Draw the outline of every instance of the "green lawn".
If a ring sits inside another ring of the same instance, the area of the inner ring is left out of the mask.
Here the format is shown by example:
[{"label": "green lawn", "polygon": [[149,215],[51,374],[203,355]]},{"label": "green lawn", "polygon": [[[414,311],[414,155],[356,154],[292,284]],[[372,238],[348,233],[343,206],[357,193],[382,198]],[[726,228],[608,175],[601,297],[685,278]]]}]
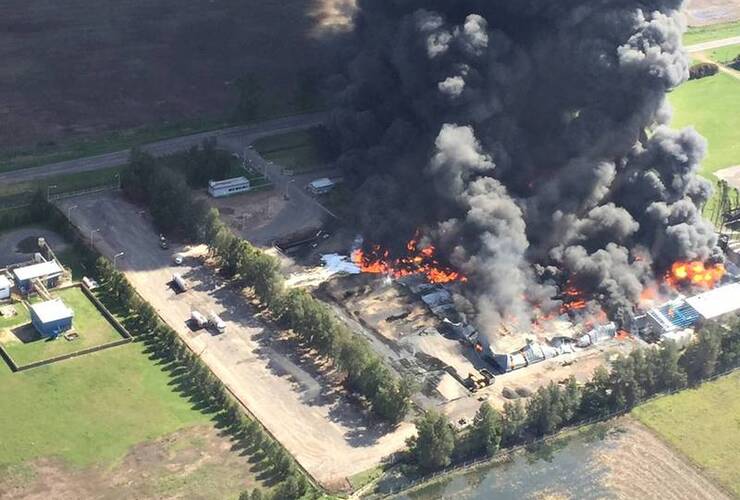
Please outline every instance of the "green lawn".
[{"label": "green lawn", "polygon": [[186,426],[208,422],[208,416],[192,408],[192,404],[174,392],[169,384],[170,376],[148,359],[141,344],[135,343],[23,372],[13,373],[4,365],[0,366],[0,427],[2,434],[0,441],[0,468],[45,456],[56,456],[75,466],[108,465],[123,457],[131,445],[166,435]]},{"label": "green lawn", "polygon": [[61,337],[54,340],[48,340],[39,336],[31,323],[13,327],[13,332],[19,332],[27,341],[21,342],[12,332],[9,336],[6,330],[4,337],[3,347],[18,365],[24,365],[32,362],[46,359],[121,339],[122,337],[109,321],[99,312],[95,306],[83,293],[78,287],[51,292],[53,296],[61,298],[74,312],[73,328],[80,336],[71,342]]},{"label": "green lawn", "polygon": [[713,181],[717,180],[711,174],[719,169],[740,164],[740,93],[740,81],[721,73],[710,77],[687,82],[669,94],[668,98],[674,110],[672,127],[677,128],[692,125],[708,140],[709,146],[708,155],[702,164],[700,174]]},{"label": "green lawn", "polygon": [[54,144],[47,146],[36,146],[22,150],[4,151],[0,152],[0,172],[14,170],[122,150],[135,146],[157,141],[231,126],[233,122],[221,119],[195,119],[193,120],[149,125],[135,128],[117,130],[82,140],[75,140],[60,144]]},{"label": "green lawn", "polygon": [[27,201],[28,194],[40,190],[46,192],[48,186],[57,186],[50,189],[50,194],[76,191],[116,182],[116,177],[125,167],[121,166],[86,172],[54,176],[35,181],[0,185],[0,205],[13,205],[14,201]]},{"label": "green lawn", "polygon": [[633,415],[701,467],[712,477],[719,481],[740,496],[740,433],[740,370],[732,374],[701,386],[697,389],[686,390],[670,396],[663,397],[632,410]]},{"label": "green lawn", "polygon": [[740,44],[736,44],[728,46],[715,49],[709,52],[709,57],[714,61],[721,64],[728,64],[732,62],[736,57],[740,56]]},{"label": "green lawn", "polygon": [[683,37],[683,42],[685,46],[721,39],[740,36],[740,21],[731,22],[701,27],[690,27]]},{"label": "green lawn", "polygon": [[30,315],[27,309],[20,303],[17,303],[10,306],[14,308],[17,314],[14,316],[9,318],[5,318],[0,316],[0,330],[12,328],[21,325],[30,321]]},{"label": "green lawn", "polygon": [[262,138],[254,143],[254,148],[266,159],[297,173],[306,172],[319,168],[323,168],[332,159],[320,148],[320,134],[325,133],[319,128],[292,132]]}]

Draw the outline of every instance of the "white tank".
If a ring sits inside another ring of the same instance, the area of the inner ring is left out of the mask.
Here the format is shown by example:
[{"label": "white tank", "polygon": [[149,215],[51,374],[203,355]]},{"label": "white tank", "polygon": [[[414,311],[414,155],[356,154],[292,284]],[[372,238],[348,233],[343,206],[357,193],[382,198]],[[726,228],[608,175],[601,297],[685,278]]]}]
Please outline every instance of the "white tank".
[{"label": "white tank", "polygon": [[226,328],[224,321],[215,313],[211,312],[209,315],[209,323],[220,333],[224,333]]},{"label": "white tank", "polygon": [[208,322],[205,316],[199,312],[195,310],[194,309],[191,313],[191,319],[194,325],[195,324],[198,328],[202,328],[206,326]]},{"label": "white tank", "polygon": [[181,291],[184,292],[188,290],[188,285],[184,278],[182,278],[182,276],[178,274],[173,274],[173,280],[174,282]]}]

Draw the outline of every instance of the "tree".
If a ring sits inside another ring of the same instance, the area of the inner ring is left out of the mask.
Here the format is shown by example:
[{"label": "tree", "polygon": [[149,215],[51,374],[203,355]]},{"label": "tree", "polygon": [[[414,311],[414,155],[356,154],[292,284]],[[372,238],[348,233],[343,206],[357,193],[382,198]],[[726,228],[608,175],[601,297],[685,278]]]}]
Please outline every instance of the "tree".
[{"label": "tree", "polygon": [[451,456],[455,446],[455,435],[445,416],[434,411],[428,411],[416,422],[417,436],[410,438],[407,443],[418,465],[426,471],[438,470],[449,465],[451,461]]},{"label": "tree", "polygon": [[561,422],[560,405],[560,392],[559,388],[554,382],[550,382],[548,388],[540,387],[527,403],[526,411],[527,415],[527,426],[534,434],[540,436],[551,433],[558,429]]},{"label": "tree", "polygon": [[499,448],[502,436],[502,419],[500,414],[490,406],[488,402],[483,402],[475,416],[471,433],[471,437],[474,446],[477,446],[477,452],[492,456]]},{"label": "tree", "polygon": [[251,496],[251,500],[263,500],[263,495],[261,490],[259,489],[255,489],[254,491],[253,489]]},{"label": "tree", "polygon": [[611,411],[619,411],[634,407],[642,398],[644,394],[642,387],[640,387],[635,376],[634,364],[632,358],[626,357],[620,355],[614,362],[611,370],[610,383],[611,390],[609,402]]},{"label": "tree", "polygon": [[592,379],[586,383],[582,394],[581,403],[579,412],[583,418],[592,418],[604,416],[609,413],[610,377],[609,373],[602,365],[595,370]]},{"label": "tree", "polygon": [[372,406],[373,412],[381,418],[391,423],[398,423],[405,417],[409,410],[411,405],[410,398],[412,391],[412,382],[408,379],[404,378],[400,380],[391,377],[388,374],[386,378],[381,384],[381,386],[372,400]]},{"label": "tree", "polygon": [[502,426],[502,444],[505,446],[511,446],[517,444],[522,440],[527,416],[520,400],[513,402],[508,401],[504,403]]},{"label": "tree", "polygon": [[307,485],[306,479],[302,474],[294,473],[282,482],[275,491],[273,498],[273,500],[295,500],[301,498],[306,493]]},{"label": "tree", "polygon": [[686,372],[688,381],[691,385],[695,385],[714,374],[717,367],[720,354],[721,344],[721,334],[718,330],[717,325],[708,325],[698,331],[696,340],[688,346],[680,361],[681,365]]},{"label": "tree", "polygon": [[581,390],[574,376],[571,375],[568,380],[564,389],[561,393],[561,415],[563,423],[569,424],[576,418],[581,402]]},{"label": "tree", "polygon": [[729,331],[722,336],[721,343],[721,354],[719,360],[719,370],[723,371],[732,369],[740,365],[740,322],[737,317],[735,320],[728,323]]},{"label": "tree", "polygon": [[687,379],[686,374],[679,365],[680,353],[677,345],[673,342],[664,342],[662,347],[659,351],[658,362],[658,368],[656,372],[656,391],[670,391],[682,388],[686,385]]}]

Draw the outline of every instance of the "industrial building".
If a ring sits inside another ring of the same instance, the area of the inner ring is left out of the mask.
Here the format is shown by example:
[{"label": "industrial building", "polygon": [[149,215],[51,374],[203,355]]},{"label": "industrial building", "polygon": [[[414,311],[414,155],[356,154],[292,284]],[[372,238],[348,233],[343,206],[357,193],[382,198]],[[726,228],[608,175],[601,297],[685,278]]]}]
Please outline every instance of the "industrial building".
[{"label": "industrial building", "polygon": [[42,337],[49,338],[55,338],[66,331],[71,329],[74,315],[73,311],[68,307],[64,303],[61,299],[56,299],[31,305],[30,310],[32,322],[35,328]]},{"label": "industrial building", "polygon": [[728,314],[740,311],[740,283],[731,283],[688,298],[681,296],[649,310],[643,315],[633,317],[631,331],[647,338],[668,339],[682,338],[686,335],[678,333],[693,328],[699,321],[716,319]]},{"label": "industrial building", "polygon": [[33,283],[37,281],[47,288],[53,288],[57,286],[63,274],[63,268],[54,260],[43,262],[14,269],[13,272],[16,286],[22,295],[27,295],[33,293],[35,289]]},{"label": "industrial building", "polygon": [[12,288],[10,280],[4,275],[0,275],[0,301],[10,298],[11,294],[11,288]]},{"label": "industrial building", "polygon": [[209,181],[208,193],[215,198],[225,197],[249,191],[251,187],[250,182],[247,178],[242,176],[243,177],[239,177],[218,181]]}]

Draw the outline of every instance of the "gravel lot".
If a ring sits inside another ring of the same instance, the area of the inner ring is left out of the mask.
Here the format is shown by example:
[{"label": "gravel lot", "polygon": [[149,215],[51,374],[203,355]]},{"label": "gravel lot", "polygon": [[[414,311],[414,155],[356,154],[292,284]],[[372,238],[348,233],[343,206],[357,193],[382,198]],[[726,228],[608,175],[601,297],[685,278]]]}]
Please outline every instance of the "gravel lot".
[{"label": "gravel lot", "polygon": [[[345,478],[375,466],[384,457],[402,448],[407,437],[413,433],[413,426],[406,422],[391,432],[368,421],[365,417],[331,381],[331,376],[315,366],[309,356],[302,356],[278,334],[267,329],[255,316],[255,312],[243,297],[193,258],[186,259],[184,267],[172,267],[171,254],[184,250],[194,257],[205,250],[172,247],[166,252],[158,247],[157,233],[142,211],[116,194],[104,193],[59,201],[60,206],[79,205],[72,213],[72,221],[86,234],[98,229],[93,235],[96,247],[108,257],[122,251],[126,254],[118,259],[119,266],[139,292],[202,358],[219,378],[224,381],[246,406],[281,442],[316,479],[328,488],[341,489],[347,486]],[[185,324],[192,309],[218,313],[227,324],[227,333],[215,336],[204,330],[194,332]],[[168,285],[174,272],[180,272],[192,286],[187,293],[175,294]]]}]

